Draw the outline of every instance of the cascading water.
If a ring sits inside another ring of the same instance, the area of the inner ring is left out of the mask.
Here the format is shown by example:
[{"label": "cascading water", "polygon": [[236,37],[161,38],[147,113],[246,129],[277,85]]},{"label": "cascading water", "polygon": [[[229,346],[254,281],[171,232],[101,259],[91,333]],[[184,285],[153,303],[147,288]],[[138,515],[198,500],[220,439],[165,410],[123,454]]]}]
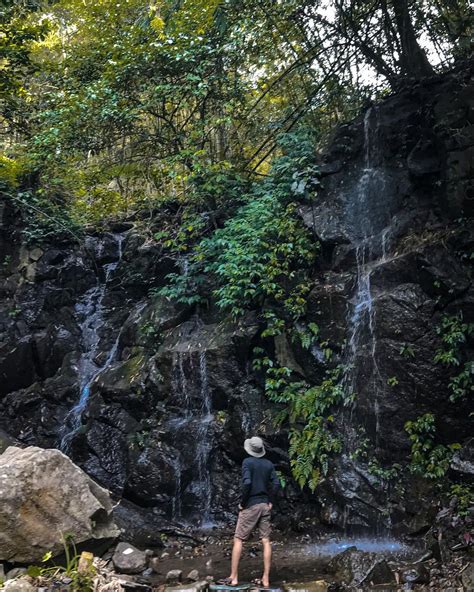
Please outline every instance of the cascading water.
[{"label": "cascading water", "polygon": [[[376,320],[371,287],[371,275],[375,267],[386,260],[389,243],[391,216],[391,207],[390,198],[392,191],[389,186],[387,172],[379,165],[382,161],[382,148],[380,140],[380,126],[377,108],[370,108],[366,113],[364,119],[364,168],[347,205],[347,221],[353,232],[357,269],[356,286],[348,322],[349,326],[347,352],[347,362],[348,370],[345,377],[345,386],[349,392],[357,394],[359,387],[363,384],[371,384],[373,388],[375,431],[376,446],[379,430],[378,388],[381,378],[377,360],[377,343],[375,331]],[[365,363],[367,359],[371,360],[370,364]]]},{"label": "cascading water", "polygon": [[117,245],[117,257],[116,261],[104,265],[104,279],[88,291],[82,300],[76,304],[75,311],[81,333],[81,343],[83,352],[78,365],[79,387],[80,396],[78,401],[70,410],[66,416],[63,429],[60,435],[59,449],[66,453],[69,452],[71,443],[74,436],[81,427],[82,415],[87,405],[90,394],[91,385],[98,375],[110,365],[115,359],[118,347],[120,334],[115,339],[108,353],[104,363],[98,368],[95,360],[99,352],[100,344],[100,332],[105,322],[105,311],[103,303],[107,290],[109,280],[119,264],[122,257],[124,237],[123,233],[114,235]]},{"label": "cascading water", "polygon": [[[183,503],[182,498],[188,494],[192,496],[194,509],[200,513],[200,526],[205,526],[210,524],[212,493],[210,470],[210,459],[213,439],[212,430],[212,423],[214,419],[212,412],[212,402],[209,388],[206,352],[203,348],[189,351],[176,351],[173,361],[173,389],[180,404],[180,416],[170,421],[169,428],[173,433],[175,446],[180,452],[180,456],[173,463],[176,484],[174,497],[172,501],[172,516],[176,521],[183,518]],[[193,438],[193,451],[183,450],[183,444],[191,434]],[[182,475],[186,472],[191,476],[190,481],[183,492]]]},{"label": "cascading water", "polygon": [[199,351],[199,369],[201,381],[201,419],[198,430],[198,443],[197,447],[198,473],[199,478],[198,483],[199,496],[204,502],[202,518],[202,524],[205,525],[209,523],[211,503],[211,481],[209,469],[209,459],[211,450],[210,433],[211,422],[213,421],[212,408],[212,403],[209,390],[208,379],[206,354],[205,350]]}]

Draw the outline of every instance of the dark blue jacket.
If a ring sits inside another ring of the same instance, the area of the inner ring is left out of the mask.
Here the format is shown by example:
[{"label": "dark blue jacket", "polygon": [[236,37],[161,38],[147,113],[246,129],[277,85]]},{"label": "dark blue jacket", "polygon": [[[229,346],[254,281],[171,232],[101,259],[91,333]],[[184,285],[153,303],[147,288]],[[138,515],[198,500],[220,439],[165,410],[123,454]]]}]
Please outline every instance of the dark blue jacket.
[{"label": "dark blue jacket", "polygon": [[244,509],[260,503],[272,503],[279,488],[279,481],[273,463],[267,459],[263,458],[248,457],[243,461],[242,468],[242,495],[241,504]]}]

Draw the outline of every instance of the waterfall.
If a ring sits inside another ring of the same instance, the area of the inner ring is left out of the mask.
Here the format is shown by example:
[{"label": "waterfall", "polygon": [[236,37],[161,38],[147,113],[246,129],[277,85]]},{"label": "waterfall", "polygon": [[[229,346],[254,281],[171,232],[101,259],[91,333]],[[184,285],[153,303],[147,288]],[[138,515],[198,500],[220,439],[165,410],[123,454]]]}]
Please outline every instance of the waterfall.
[{"label": "waterfall", "polygon": [[[376,447],[378,443],[379,423],[379,414],[378,393],[381,377],[377,361],[376,317],[371,284],[371,275],[375,267],[386,260],[389,247],[389,241],[391,217],[391,196],[393,192],[389,185],[389,178],[386,172],[381,166],[383,152],[380,139],[379,113],[376,107],[371,107],[366,113],[364,119],[364,128],[363,169],[348,202],[346,214],[348,223],[353,232],[357,270],[355,287],[348,318],[348,338],[346,352],[347,371],[345,377],[345,387],[349,392],[357,394],[363,378],[364,384],[371,384],[374,390],[373,402]],[[366,358],[370,358],[370,364],[366,363]]]},{"label": "waterfall", "polygon": [[199,485],[199,496],[204,502],[202,510],[202,524],[205,525],[209,523],[211,504],[211,481],[209,469],[210,445],[210,425],[213,419],[211,411],[212,403],[209,390],[207,368],[206,352],[203,350],[199,352],[199,368],[201,387],[201,420],[199,423],[197,449]]},{"label": "waterfall", "polygon": [[182,471],[181,463],[180,458],[172,458],[172,466],[174,471],[175,479],[175,489],[172,501],[172,513],[171,515],[173,520],[178,520],[181,516],[182,512],[181,505],[181,497],[182,493],[181,489]]},{"label": "waterfall", "polygon": [[[180,454],[173,464],[176,485],[174,497],[172,501],[172,517],[176,520],[183,520],[182,499],[189,492],[192,496],[194,509],[200,513],[200,526],[208,526],[211,522],[211,513],[212,491],[210,470],[211,454],[213,441],[212,424],[214,417],[212,413],[212,400],[208,382],[207,356],[204,348],[175,352],[173,359],[173,376],[172,385],[174,393],[180,405],[180,416],[169,421],[169,428],[173,435],[174,444]],[[182,476],[186,471],[191,476],[190,483],[182,490]],[[192,436],[193,450],[186,450],[185,439]]]},{"label": "waterfall", "polygon": [[[69,452],[71,443],[75,435],[81,427],[82,415],[88,403],[91,385],[99,374],[103,371],[115,360],[118,348],[120,332],[116,337],[108,352],[104,363],[99,367],[96,362],[96,358],[100,351],[100,332],[105,322],[105,311],[103,303],[107,290],[109,281],[121,260],[123,251],[123,243],[125,236],[121,234],[113,235],[117,244],[117,257],[116,261],[104,265],[104,280],[98,279],[96,286],[87,291],[82,300],[77,303],[75,308],[76,318],[80,329],[81,337],[82,354],[78,366],[79,388],[79,399],[66,415],[63,427],[60,433],[59,449],[66,453]],[[103,246],[99,243],[99,252]]]}]

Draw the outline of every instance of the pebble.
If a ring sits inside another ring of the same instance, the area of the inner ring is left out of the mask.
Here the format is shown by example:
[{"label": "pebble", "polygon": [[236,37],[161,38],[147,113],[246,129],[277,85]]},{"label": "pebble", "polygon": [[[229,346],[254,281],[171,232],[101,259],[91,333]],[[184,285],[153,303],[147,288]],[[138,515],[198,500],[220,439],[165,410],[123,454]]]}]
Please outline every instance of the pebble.
[{"label": "pebble", "polygon": [[193,582],[195,582],[199,580],[199,573],[197,569],[194,569],[190,571],[186,577],[187,580]]},{"label": "pebble", "polygon": [[169,557],[169,553],[168,552],[164,552],[161,554],[161,558],[164,559]]},{"label": "pebble", "polygon": [[174,569],[176,570],[171,570],[167,573],[166,578],[166,582],[168,583],[172,583],[181,582],[182,578],[182,570]]}]

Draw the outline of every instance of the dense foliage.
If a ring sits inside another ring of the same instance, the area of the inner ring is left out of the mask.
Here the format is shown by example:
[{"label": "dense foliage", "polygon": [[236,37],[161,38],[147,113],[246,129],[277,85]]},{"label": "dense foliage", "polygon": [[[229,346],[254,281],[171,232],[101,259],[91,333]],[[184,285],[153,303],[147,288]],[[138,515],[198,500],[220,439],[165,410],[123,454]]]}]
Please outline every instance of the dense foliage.
[{"label": "dense foliage", "polygon": [[109,0],[7,0],[1,11],[0,59],[1,121],[4,154],[0,163],[0,178],[10,186],[27,185],[47,208],[49,201],[65,202],[71,217],[79,222],[98,221],[105,217],[150,209],[169,199],[185,203],[199,201],[199,209],[207,211],[230,207],[226,193],[217,191],[208,180],[228,169],[250,175],[255,171],[265,173],[272,154],[278,150],[278,134],[291,131],[302,119],[308,123],[319,141],[336,122],[357,112],[364,100],[397,85],[405,76],[418,76],[433,72],[434,64],[469,55],[470,22],[468,1],[436,2],[393,0],[389,2],[307,1],[187,0],[183,1]]}]

